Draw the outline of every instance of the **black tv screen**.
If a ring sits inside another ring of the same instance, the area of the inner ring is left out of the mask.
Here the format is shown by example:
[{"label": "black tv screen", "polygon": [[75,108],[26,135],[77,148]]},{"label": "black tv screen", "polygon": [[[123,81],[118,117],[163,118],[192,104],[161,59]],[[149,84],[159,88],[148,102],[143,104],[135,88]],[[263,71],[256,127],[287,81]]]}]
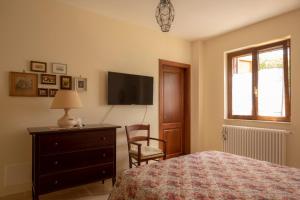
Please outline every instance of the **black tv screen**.
[{"label": "black tv screen", "polygon": [[153,105],[153,77],[128,74],[112,72],[108,72],[108,104],[111,105]]}]

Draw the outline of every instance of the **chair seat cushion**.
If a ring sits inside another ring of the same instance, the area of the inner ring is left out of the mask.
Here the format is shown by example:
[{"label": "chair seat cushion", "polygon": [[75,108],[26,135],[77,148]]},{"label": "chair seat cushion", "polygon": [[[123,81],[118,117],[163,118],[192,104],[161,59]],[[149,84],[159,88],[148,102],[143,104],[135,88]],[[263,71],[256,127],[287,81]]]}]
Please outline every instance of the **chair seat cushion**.
[{"label": "chair seat cushion", "polygon": [[[141,159],[147,159],[157,157],[163,157],[164,155],[163,151],[161,149],[151,146],[143,146],[142,144],[141,149]],[[131,150],[128,152],[131,154],[135,157],[138,157],[138,147],[133,145],[131,145]]]}]

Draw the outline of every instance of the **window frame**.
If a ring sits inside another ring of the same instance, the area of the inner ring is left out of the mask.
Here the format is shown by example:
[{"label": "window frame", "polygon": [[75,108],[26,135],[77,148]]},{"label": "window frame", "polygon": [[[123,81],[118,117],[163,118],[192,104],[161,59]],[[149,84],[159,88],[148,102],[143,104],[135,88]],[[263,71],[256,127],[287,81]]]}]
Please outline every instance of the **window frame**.
[{"label": "window frame", "polygon": [[[238,119],[253,120],[270,121],[287,122],[291,122],[291,103],[290,92],[291,94],[290,87],[290,70],[291,54],[290,39],[285,40],[269,44],[255,47],[242,50],[230,53],[227,54],[227,108],[228,110],[227,115],[228,119]],[[283,48],[283,62],[285,98],[285,117],[263,116],[258,116],[258,95],[257,91],[258,85],[258,58],[259,52],[265,50],[267,51],[272,49]],[[252,54],[252,115],[232,115],[232,78],[233,58],[239,56],[247,55],[248,54]]]}]

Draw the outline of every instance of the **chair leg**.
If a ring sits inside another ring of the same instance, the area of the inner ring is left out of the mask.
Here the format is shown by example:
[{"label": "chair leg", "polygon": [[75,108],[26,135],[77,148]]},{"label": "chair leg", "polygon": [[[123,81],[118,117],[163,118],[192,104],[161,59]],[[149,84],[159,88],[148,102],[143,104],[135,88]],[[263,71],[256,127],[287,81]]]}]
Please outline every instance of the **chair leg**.
[{"label": "chair leg", "polygon": [[141,163],[139,159],[138,160],[138,165],[139,167]]},{"label": "chair leg", "polygon": [[148,164],[148,160],[147,159],[146,164]]},{"label": "chair leg", "polygon": [[132,168],[132,159],[130,155],[129,158],[129,167]]}]

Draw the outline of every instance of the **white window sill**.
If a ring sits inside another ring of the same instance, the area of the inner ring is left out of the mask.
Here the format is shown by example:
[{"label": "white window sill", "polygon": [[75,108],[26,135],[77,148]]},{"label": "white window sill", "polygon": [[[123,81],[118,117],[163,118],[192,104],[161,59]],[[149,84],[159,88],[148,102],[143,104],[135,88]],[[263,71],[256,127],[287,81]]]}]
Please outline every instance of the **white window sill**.
[{"label": "white window sill", "polygon": [[236,122],[254,123],[265,124],[275,124],[282,125],[291,126],[292,124],[292,122],[286,122],[272,121],[256,120],[239,119],[231,119],[225,118],[224,121],[225,122],[231,123]]}]

